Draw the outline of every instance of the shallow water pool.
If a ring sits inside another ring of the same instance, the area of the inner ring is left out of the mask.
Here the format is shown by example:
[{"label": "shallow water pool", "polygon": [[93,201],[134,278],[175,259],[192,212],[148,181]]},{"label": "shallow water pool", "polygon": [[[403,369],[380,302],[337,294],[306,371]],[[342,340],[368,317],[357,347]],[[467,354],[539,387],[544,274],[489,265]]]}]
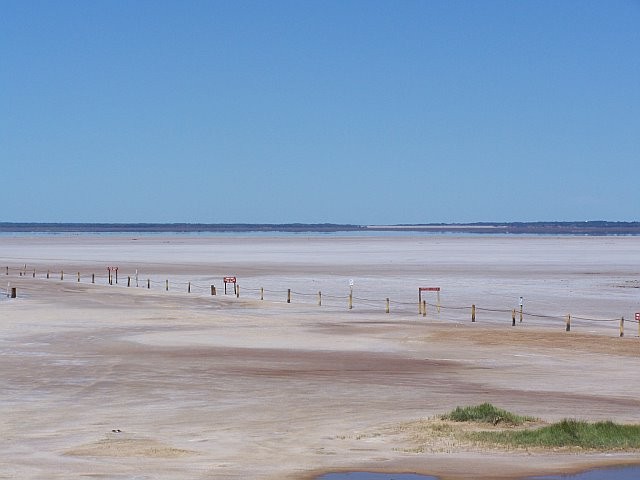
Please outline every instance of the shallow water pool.
[{"label": "shallow water pool", "polygon": [[[636,480],[640,479],[640,465],[631,466],[597,469],[575,474],[527,477],[525,480]],[[315,480],[438,480],[438,477],[415,474],[391,474],[364,472],[345,472],[343,473],[331,473],[320,476]]]},{"label": "shallow water pool", "polygon": [[360,472],[346,472],[344,473],[332,473],[323,475],[317,478],[317,480],[438,480],[437,477],[414,474],[388,474],[382,473]]},{"label": "shallow water pool", "polygon": [[634,465],[636,466],[619,467],[599,469],[590,470],[582,473],[567,475],[559,475],[545,476],[529,477],[525,480],[635,480],[640,479],[640,465]]}]

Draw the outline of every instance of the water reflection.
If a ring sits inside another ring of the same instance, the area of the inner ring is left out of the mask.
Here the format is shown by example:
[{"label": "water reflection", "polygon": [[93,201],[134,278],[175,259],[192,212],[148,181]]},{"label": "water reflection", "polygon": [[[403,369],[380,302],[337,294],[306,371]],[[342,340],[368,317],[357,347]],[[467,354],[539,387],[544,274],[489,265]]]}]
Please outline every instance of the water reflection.
[{"label": "water reflection", "polygon": [[530,477],[525,480],[636,480],[640,478],[640,465],[636,465],[634,466],[620,467],[600,469],[596,469],[576,474],[547,476]]},{"label": "water reflection", "polygon": [[437,477],[414,474],[388,474],[382,473],[360,472],[348,472],[344,473],[330,473],[317,478],[317,480],[438,480]]},{"label": "water reflection", "polygon": [[[596,469],[576,474],[543,476],[529,477],[523,480],[636,480],[640,479],[640,465],[598,469]],[[320,476],[315,480],[438,480],[438,477],[415,474],[393,474],[362,472],[344,472],[342,473],[331,473]]]}]

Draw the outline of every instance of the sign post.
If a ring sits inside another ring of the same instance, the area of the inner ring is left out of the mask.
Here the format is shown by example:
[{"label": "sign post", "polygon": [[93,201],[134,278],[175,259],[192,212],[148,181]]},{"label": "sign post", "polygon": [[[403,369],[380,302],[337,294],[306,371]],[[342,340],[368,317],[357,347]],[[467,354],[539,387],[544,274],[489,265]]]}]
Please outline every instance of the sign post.
[{"label": "sign post", "polygon": [[116,285],[118,283],[117,278],[118,267],[116,266],[109,266],[107,267],[108,273],[108,281],[109,285],[113,285],[113,274],[115,274],[115,281]]},{"label": "sign post", "polygon": [[521,295],[519,298],[520,320],[520,324],[523,320],[523,298]]},{"label": "sign post", "polygon": [[348,307],[350,311],[353,307],[353,294],[354,280],[350,278],[349,283],[350,290],[348,306]]},{"label": "sign post", "polygon": [[237,280],[235,276],[227,276],[223,278],[224,287],[225,295],[227,294],[227,285],[228,283],[232,283],[234,287],[234,294],[237,294],[236,285]]}]

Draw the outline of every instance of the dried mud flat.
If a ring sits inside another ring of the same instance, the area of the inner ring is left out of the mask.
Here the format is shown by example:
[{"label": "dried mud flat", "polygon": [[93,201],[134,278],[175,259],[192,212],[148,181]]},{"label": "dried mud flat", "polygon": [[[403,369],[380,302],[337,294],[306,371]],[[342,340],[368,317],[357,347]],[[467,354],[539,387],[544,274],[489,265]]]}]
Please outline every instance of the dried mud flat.
[{"label": "dried mud flat", "polygon": [[[566,417],[640,423],[640,342],[637,324],[628,321],[625,337],[619,339],[617,322],[578,322],[566,333],[561,319],[527,317],[512,328],[510,315],[482,311],[473,324],[467,314],[447,309],[421,317],[407,306],[385,314],[381,307],[356,303],[352,311],[342,301],[318,307],[313,296],[287,304],[282,295],[261,301],[250,287],[239,297],[203,294],[87,283],[87,273],[117,262],[124,276],[136,270],[150,275],[219,283],[222,275],[237,274],[241,285],[308,292],[345,290],[352,277],[359,298],[391,296],[412,301],[418,286],[442,285],[443,304],[509,307],[523,294],[529,308],[549,314],[575,313],[605,319],[640,311],[637,284],[640,273],[640,238],[469,237],[345,238],[53,237],[17,238],[0,238],[0,264],[13,268],[7,280],[18,289],[18,299],[0,299],[0,355],[2,435],[0,439],[0,478],[228,478],[307,479],[329,470],[414,471],[449,478],[512,478],[532,474],[565,472],[596,465],[640,462],[638,452],[563,452],[489,450],[462,444],[443,434],[417,436],[410,426],[459,406],[489,402],[517,413],[554,421]],[[82,281],[16,274],[24,263],[40,272],[63,268],[84,273]]]}]

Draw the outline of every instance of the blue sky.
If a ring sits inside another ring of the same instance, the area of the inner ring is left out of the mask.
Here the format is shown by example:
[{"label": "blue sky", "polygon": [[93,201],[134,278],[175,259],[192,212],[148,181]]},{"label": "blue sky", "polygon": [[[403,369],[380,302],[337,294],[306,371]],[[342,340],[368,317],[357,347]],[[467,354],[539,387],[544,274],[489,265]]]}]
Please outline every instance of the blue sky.
[{"label": "blue sky", "polygon": [[345,1],[24,1],[0,0],[0,221],[85,222],[328,222],[361,224],[544,220],[640,220],[640,1]]}]

